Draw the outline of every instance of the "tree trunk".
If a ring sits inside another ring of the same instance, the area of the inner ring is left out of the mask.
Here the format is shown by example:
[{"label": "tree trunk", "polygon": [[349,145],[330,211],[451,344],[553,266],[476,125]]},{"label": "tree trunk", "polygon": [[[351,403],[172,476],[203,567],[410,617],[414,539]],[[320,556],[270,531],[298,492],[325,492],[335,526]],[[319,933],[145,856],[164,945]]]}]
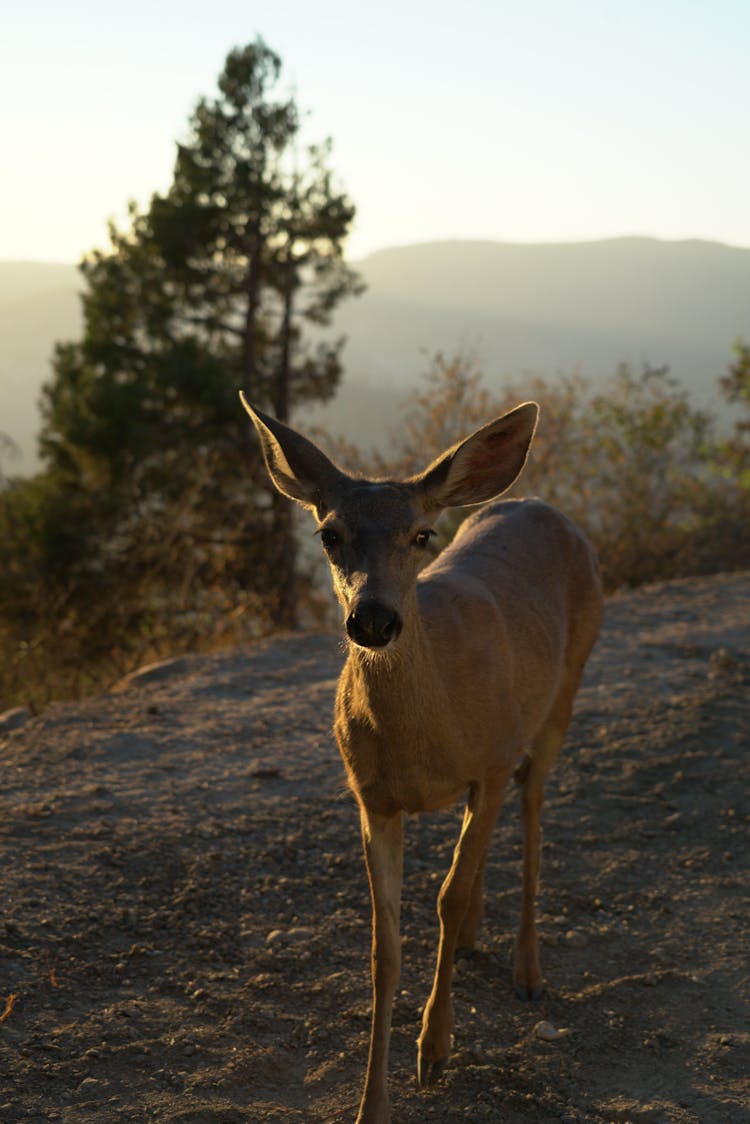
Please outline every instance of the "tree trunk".
[{"label": "tree trunk", "polygon": [[297,549],[292,526],[292,502],[274,489],[272,496],[272,528],[274,564],[274,590],[272,596],[271,616],[274,626],[280,629],[294,630],[299,626],[296,581],[296,561]]},{"label": "tree trunk", "polygon": [[258,316],[260,305],[261,275],[263,240],[259,220],[252,233],[249,255],[250,260],[247,283],[247,305],[243,343],[243,364],[244,388],[251,402],[258,397],[258,377],[257,344]]},{"label": "tree trunk", "polygon": [[294,295],[296,286],[296,264],[290,250],[284,269],[283,310],[280,334],[280,347],[279,366],[274,380],[273,401],[275,415],[280,421],[287,423],[289,419],[290,399],[290,377]]},{"label": "tree trunk", "polygon": [[[277,598],[274,608],[274,622],[279,628],[292,629],[298,627],[298,614],[296,580],[296,562],[297,548],[292,525],[292,502],[274,490],[273,499],[273,534],[276,547],[275,554],[276,558],[275,569]],[[277,419],[285,423],[289,421],[290,403],[290,376],[293,300],[296,276],[295,265],[291,254],[285,266],[285,282],[283,294],[283,311],[280,335],[280,348],[279,365],[275,375],[272,396],[274,413]]]}]

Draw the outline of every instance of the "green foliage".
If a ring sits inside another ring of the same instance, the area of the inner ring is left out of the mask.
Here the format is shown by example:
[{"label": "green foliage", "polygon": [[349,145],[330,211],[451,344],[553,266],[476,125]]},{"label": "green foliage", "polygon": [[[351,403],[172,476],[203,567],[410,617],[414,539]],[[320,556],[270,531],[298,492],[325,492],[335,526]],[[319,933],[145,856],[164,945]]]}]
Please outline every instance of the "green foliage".
[{"label": "green foliage", "polygon": [[12,439],[6,434],[0,431],[0,486],[1,488],[5,480],[5,473],[3,467],[3,462],[8,463],[20,454],[18,447]]},{"label": "green foliage", "polygon": [[54,380],[44,391],[42,453],[56,467],[90,455],[116,479],[169,437],[171,446],[245,429],[236,409],[236,390],[242,385],[250,398],[286,419],[293,403],[332,395],[340,374],[339,354],[342,342],[305,344],[303,325],[327,325],[338,301],[362,290],[357,277],[342,260],[342,245],[355,213],[347,195],[335,190],[328,164],[329,144],[298,152],[299,113],[294,102],[275,96],[281,61],[260,40],[230,54],[219,82],[220,97],[200,101],[191,119],[188,141],[179,145],[172,186],[165,195],[154,195],[145,215],[131,204],[129,231],[110,228],[111,249],[92,253],[83,261],[85,332],[82,342],[58,348]]},{"label": "green foliage", "polygon": [[750,489],[750,346],[738,339],[733,348],[734,359],[729,364],[727,374],[719,380],[720,389],[724,397],[740,411],[732,434],[723,446],[723,457],[730,471],[742,479],[745,488]]},{"label": "green foliage", "polygon": [[[742,340],[738,340],[733,347],[734,360],[730,362],[727,375],[720,378],[720,386],[723,393],[730,402],[742,404],[744,410],[750,413],[750,346]],[[743,432],[750,430],[750,418],[745,418],[737,423],[739,429]]]},{"label": "green foliage", "polygon": [[357,276],[343,261],[343,245],[355,214],[352,202],[333,182],[330,143],[302,148],[299,109],[280,88],[281,60],[260,39],[229,54],[214,97],[199,100],[177,154],[172,183],[167,193],[154,195],[144,213],[131,203],[127,228],[109,227],[109,248],[92,252],[82,262],[84,329],[81,339],[57,344],[51,381],[43,388],[40,450],[45,470],[35,481],[17,483],[0,494],[0,548],[8,575],[0,617],[6,667],[27,661],[32,650],[66,676],[85,667],[101,682],[138,659],[217,638],[217,621],[231,622],[234,638],[297,622],[297,599],[307,586],[298,574],[288,509],[270,489],[237,397],[241,387],[253,401],[286,419],[296,404],[331,396],[339,380],[341,342],[323,334],[339,301],[362,290]]}]

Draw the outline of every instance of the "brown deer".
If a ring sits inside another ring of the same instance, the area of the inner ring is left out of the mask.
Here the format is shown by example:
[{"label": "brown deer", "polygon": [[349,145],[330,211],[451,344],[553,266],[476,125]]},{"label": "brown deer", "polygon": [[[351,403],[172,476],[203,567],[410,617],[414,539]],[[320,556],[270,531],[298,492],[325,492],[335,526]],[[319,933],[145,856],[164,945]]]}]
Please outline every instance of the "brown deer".
[{"label": "brown deer", "polygon": [[373,909],[372,944],[373,1009],[367,1073],[357,1124],[382,1124],[390,1120],[387,1075],[392,1005],[400,971],[400,916],[403,815],[447,807],[467,792],[467,804],[453,862],[437,898],[440,932],[436,971],[418,1042],[418,1084],[425,1087],[439,1076],[451,1049],[451,979],[455,950],[473,947],[483,912],[483,875],[490,838],[511,772],[521,786],[523,833],[522,905],[515,960],[515,989],[525,999],[541,995],[542,983],[534,910],[541,844],[540,818],[545,777],[564,739],[582,672],[601,625],[602,595],[597,562],[589,542],[564,515],[539,500],[503,501],[485,505],[462,524],[452,544],[423,568],[433,520],[446,507],[482,504],[508,489],[522,470],[536,425],[538,405],[524,403],[446,451],[423,472],[404,481],[360,479],[344,473],[309,440],[252,407],[241,398],[257,429],[269,473],[278,490],[313,511],[343,609],[349,653],[339,681],[335,711],[335,733],[358,806]]}]

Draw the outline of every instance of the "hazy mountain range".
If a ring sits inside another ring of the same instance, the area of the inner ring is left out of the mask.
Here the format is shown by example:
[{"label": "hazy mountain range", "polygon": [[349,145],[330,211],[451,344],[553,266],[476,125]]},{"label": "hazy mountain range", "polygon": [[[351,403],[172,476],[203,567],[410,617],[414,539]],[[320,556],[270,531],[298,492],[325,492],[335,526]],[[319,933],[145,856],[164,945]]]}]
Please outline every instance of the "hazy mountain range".
[{"label": "hazy mountain range", "polygon": [[[577,369],[593,379],[610,375],[619,362],[667,364],[701,404],[712,400],[736,338],[750,338],[750,250],[701,241],[665,242],[643,238],[626,238],[588,243],[525,245],[485,242],[443,242],[385,249],[354,263],[369,286],[364,296],[339,308],[333,331],[348,336],[345,352],[346,378],[334,404],[314,412],[316,419],[356,441],[381,444],[397,420],[398,402],[428,366],[428,356],[436,351],[452,354],[461,349],[478,355],[489,384],[526,374],[552,375]],[[74,266],[0,261],[0,428],[22,448],[22,459],[5,465],[6,471],[29,471],[33,466],[39,387],[49,375],[54,342],[80,335],[79,276]]]}]

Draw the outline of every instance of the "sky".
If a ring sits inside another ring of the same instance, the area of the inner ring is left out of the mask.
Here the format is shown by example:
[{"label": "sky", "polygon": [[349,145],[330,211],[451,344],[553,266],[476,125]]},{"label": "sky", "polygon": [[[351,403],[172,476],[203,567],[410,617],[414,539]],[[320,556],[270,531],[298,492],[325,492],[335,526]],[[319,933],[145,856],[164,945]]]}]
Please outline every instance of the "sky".
[{"label": "sky", "polygon": [[25,0],[4,12],[0,57],[0,260],[78,261],[91,248],[107,246],[107,220],[123,221],[129,198],[145,207],[152,192],[168,189],[176,149],[198,97],[213,95],[227,52],[261,35],[283,60],[283,83],[308,113],[305,127],[309,141],[333,138],[332,167],[357,206],[357,219],[346,252],[354,260],[382,247],[445,239],[487,239],[516,242],[565,242],[631,235],[676,239],[706,239],[750,247],[750,2],[746,0],[372,0],[211,0],[129,0],[128,5],[99,0]]}]

